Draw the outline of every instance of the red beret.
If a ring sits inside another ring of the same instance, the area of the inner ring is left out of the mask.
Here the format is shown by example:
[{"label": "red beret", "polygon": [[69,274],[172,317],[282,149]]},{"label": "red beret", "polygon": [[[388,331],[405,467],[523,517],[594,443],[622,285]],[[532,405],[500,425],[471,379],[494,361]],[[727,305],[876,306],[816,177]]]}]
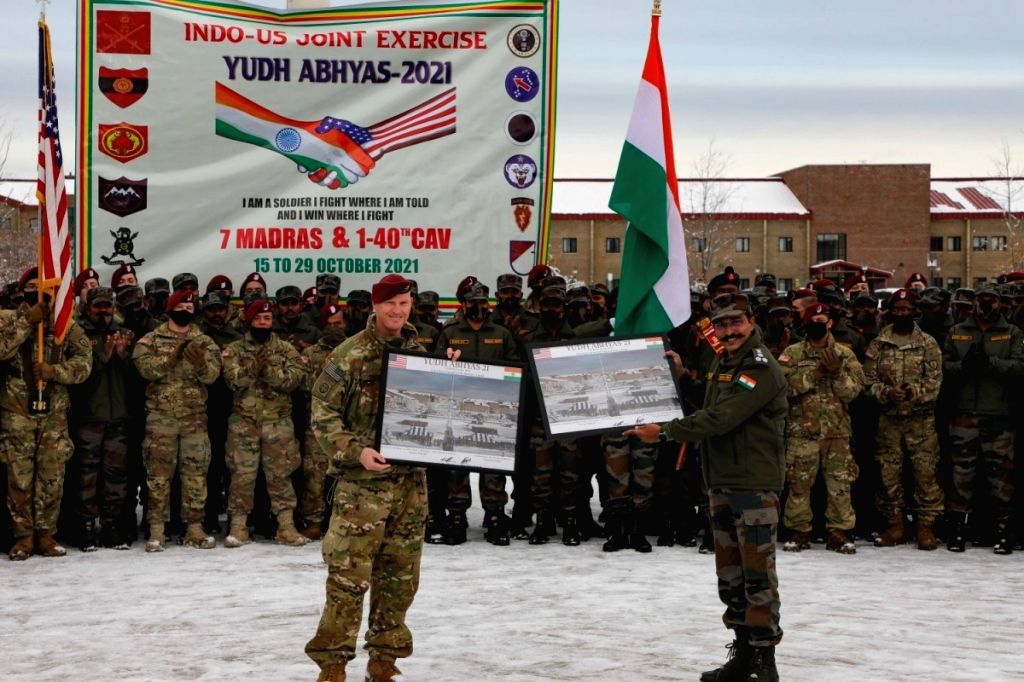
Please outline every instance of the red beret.
[{"label": "red beret", "polygon": [[99,281],[99,275],[93,268],[87,268],[77,275],[74,281],[74,295],[79,295],[86,281],[93,279]]},{"label": "red beret", "polygon": [[166,308],[166,312],[169,313],[174,310],[177,305],[183,303],[192,303],[194,306],[198,300],[193,292],[184,290],[180,290],[175,292],[169,297]]},{"label": "red beret", "polygon": [[917,297],[914,291],[905,288],[901,288],[893,292],[887,300],[886,307],[889,308],[895,303],[899,301],[907,301],[912,304],[916,303]]},{"label": "red beret", "polygon": [[816,296],[816,292],[809,288],[803,288],[793,291],[793,301],[809,297],[813,297]]},{"label": "red beret", "polygon": [[863,283],[868,283],[867,276],[863,273],[851,273],[846,279],[844,283],[844,291],[849,292],[853,286]]},{"label": "red beret", "polygon": [[810,289],[817,290],[825,288],[836,287],[835,282],[826,278],[822,278],[812,282],[808,285]]},{"label": "red beret", "polygon": [[542,264],[537,264],[530,269],[527,278],[529,288],[537,288],[538,285],[553,274],[553,272],[549,266]]},{"label": "red beret", "polygon": [[245,317],[246,323],[251,325],[252,322],[257,315],[263,313],[273,313],[275,309],[274,303],[266,299],[262,299],[251,302],[245,311]]},{"label": "red beret", "polygon": [[325,328],[330,317],[343,312],[343,307],[337,303],[328,303],[321,308],[319,314],[319,325],[321,329]]},{"label": "red beret", "polygon": [[813,317],[817,315],[824,315],[828,316],[830,313],[830,308],[827,304],[819,303],[806,308],[802,314],[802,321],[805,325],[811,322]]},{"label": "red beret", "polygon": [[1006,282],[1015,282],[1019,281],[1024,280],[1024,272],[1014,271],[1005,274]]},{"label": "red beret", "polygon": [[917,282],[921,282],[927,284],[927,281],[923,274],[917,272],[913,272],[907,279],[904,286],[905,288],[909,288],[911,284]]},{"label": "red beret", "polygon": [[19,285],[19,290],[23,291],[29,280],[38,279],[38,267],[36,266],[25,271],[20,277],[18,281]]},{"label": "red beret", "polygon": [[371,299],[374,304],[382,303],[398,295],[411,292],[413,286],[413,282],[398,275],[392,274],[384,277],[372,286]]},{"label": "red beret", "polygon": [[302,298],[304,299],[315,298],[317,294],[317,289],[315,286],[306,289],[303,293]]},{"label": "red beret", "polygon": [[110,287],[116,289],[120,280],[123,275],[128,274],[136,275],[136,271],[133,265],[127,264],[123,264],[115,270],[112,276]]},{"label": "red beret", "polygon": [[231,281],[226,275],[215,275],[208,283],[205,293],[209,293],[212,291],[224,291],[233,290],[233,286]]},{"label": "red beret", "polygon": [[258,272],[253,272],[246,276],[242,283],[241,287],[241,291],[244,292],[245,288],[251,282],[256,282],[261,284],[266,291],[267,285],[265,279]]},{"label": "red beret", "polygon": [[456,297],[458,301],[462,302],[464,293],[467,290],[471,287],[479,283],[479,280],[474,276],[470,275],[462,279],[458,285],[456,291]]}]

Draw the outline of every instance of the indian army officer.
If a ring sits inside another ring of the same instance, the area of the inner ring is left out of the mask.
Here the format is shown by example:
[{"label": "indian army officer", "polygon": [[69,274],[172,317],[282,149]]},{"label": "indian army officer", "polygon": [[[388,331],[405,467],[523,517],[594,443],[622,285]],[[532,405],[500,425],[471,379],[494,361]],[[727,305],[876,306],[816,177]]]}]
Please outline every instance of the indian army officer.
[{"label": "indian army officer", "polygon": [[177,469],[181,480],[181,516],[187,525],[183,545],[207,550],[215,546],[214,539],[206,534],[202,527],[207,490],[206,476],[211,454],[206,415],[207,386],[215,381],[221,370],[220,352],[214,341],[202,333],[195,321],[197,297],[194,292],[183,290],[173,293],[167,303],[168,320],[138,341],[131,358],[140,375],[149,382],[146,388],[146,429],[143,447],[147,475],[149,538],[146,545],[146,552],[159,552],[165,549],[164,525],[169,519],[171,481]]},{"label": "indian army officer", "polygon": [[[435,352],[450,356],[457,351],[459,360],[520,361],[515,342],[507,329],[490,321],[489,292],[487,286],[478,282],[464,292],[461,307],[463,314],[460,321],[444,328],[437,339]],[[481,473],[479,479],[481,503],[484,509],[485,538],[489,543],[500,546],[508,545],[510,538],[510,522],[504,511],[508,499],[505,474]],[[445,529],[446,544],[457,545],[465,542],[467,525],[466,514],[472,499],[468,470],[453,469],[448,472],[447,518]]]},{"label": "indian army officer", "polygon": [[278,289],[275,295],[277,307],[273,332],[293,345],[298,352],[302,351],[315,343],[319,336],[319,330],[302,315],[302,292],[298,287],[289,285]]},{"label": "indian army officer", "polygon": [[278,522],[276,541],[280,544],[299,546],[309,541],[297,531],[292,521],[297,499],[289,476],[300,466],[300,456],[291,416],[291,392],[299,386],[305,377],[305,366],[299,354],[290,344],[273,333],[274,305],[268,301],[254,301],[245,311],[248,330],[244,338],[227,346],[223,353],[223,369],[225,381],[235,394],[231,417],[228,422],[227,461],[231,477],[228,499],[230,530],[224,541],[225,547],[239,547],[250,542],[246,521],[252,509],[254,489],[258,472],[263,469],[272,511]]},{"label": "indian army officer", "polygon": [[932,526],[943,508],[943,492],[936,479],[936,469],[939,457],[938,440],[934,422],[934,411],[943,377],[941,353],[935,340],[920,329],[914,321],[916,294],[907,289],[899,289],[887,299],[889,325],[885,326],[868,347],[864,369],[866,391],[881,407],[877,437],[876,456],[880,467],[881,483],[877,496],[879,511],[887,522],[887,527],[875,540],[875,546],[892,546],[905,541],[903,477],[904,445],[914,471],[918,549],[929,551],[938,547]]},{"label": "indian army officer", "polygon": [[834,323],[827,305],[819,303],[803,312],[804,341],[787,347],[778,357],[788,382],[789,411],[786,429],[786,453],[788,496],[785,508],[784,524],[793,533],[782,549],[797,552],[809,548],[812,528],[811,490],[821,469],[827,489],[826,526],[828,534],[825,548],[843,554],[855,554],[855,546],[848,533],[857,524],[849,493],[858,473],[850,447],[851,427],[849,405],[861,392],[864,382],[862,367],[851,349],[835,342],[829,331]]},{"label": "indian army officer", "polygon": [[394,660],[411,655],[414,642],[404,619],[417,591],[427,508],[424,469],[389,463],[375,448],[381,370],[388,348],[424,351],[416,342],[416,329],[407,322],[413,305],[411,282],[397,275],[386,275],[372,287],[373,311],[364,330],[335,348],[313,386],[313,430],[330,459],[329,474],[337,477],[330,526],[321,548],[327,567],[326,602],[316,634],[306,645],[306,654],[320,666],[319,682],[345,680],[345,666],[354,657],[366,590],[371,592],[366,645],[370,658],[365,679],[374,682],[388,682],[399,673]]},{"label": "indian army officer", "polygon": [[[90,374],[92,363],[92,348],[81,327],[72,322],[62,343],[56,346],[53,336],[53,316],[49,308],[48,296],[39,296],[37,268],[30,268],[18,281],[25,302],[19,311],[0,311],[0,356],[6,372],[6,384],[0,398],[0,458],[7,466],[7,501],[15,541],[9,552],[10,560],[25,560],[34,552],[49,557],[65,556],[66,550],[53,538],[63,491],[65,466],[73,451],[68,422],[69,396],[68,387],[85,381]],[[38,411],[31,409],[38,397],[38,382],[42,382],[46,408]],[[42,363],[37,358],[39,323],[44,325],[44,352]]]}]

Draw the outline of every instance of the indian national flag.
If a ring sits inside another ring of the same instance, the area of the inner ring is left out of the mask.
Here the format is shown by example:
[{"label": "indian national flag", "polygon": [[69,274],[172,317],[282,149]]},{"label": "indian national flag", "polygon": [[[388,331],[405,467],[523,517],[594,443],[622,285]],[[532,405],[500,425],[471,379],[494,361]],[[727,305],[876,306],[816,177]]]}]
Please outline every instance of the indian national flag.
[{"label": "indian national flag", "polygon": [[660,16],[652,16],[650,40],[643,73],[609,203],[610,208],[628,221],[623,253],[615,328],[616,335],[662,333],[686,321],[690,313],[689,279],[674,160],[667,90],[658,34]]},{"label": "indian national flag", "polygon": [[503,380],[509,381],[520,382],[522,378],[522,370],[519,368],[506,367],[504,370]]}]

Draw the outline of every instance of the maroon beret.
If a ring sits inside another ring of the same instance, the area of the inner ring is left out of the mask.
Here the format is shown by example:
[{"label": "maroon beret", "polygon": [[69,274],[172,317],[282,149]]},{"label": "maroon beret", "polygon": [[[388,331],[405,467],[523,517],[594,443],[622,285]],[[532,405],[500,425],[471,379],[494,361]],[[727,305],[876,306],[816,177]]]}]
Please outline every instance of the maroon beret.
[{"label": "maroon beret", "polygon": [[317,289],[315,286],[306,289],[303,293],[302,297],[304,301],[305,300],[317,297]]},{"label": "maroon beret", "polygon": [[93,268],[87,268],[77,275],[74,281],[74,295],[79,295],[86,281],[90,279],[95,279],[99,283],[99,275]]},{"label": "maroon beret", "polygon": [[913,272],[907,279],[904,286],[905,288],[909,288],[912,283],[919,282],[927,284],[927,281],[923,274],[917,272]]},{"label": "maroon beret", "polygon": [[809,297],[813,297],[816,296],[815,291],[809,288],[803,288],[793,291],[793,301]]},{"label": "maroon beret", "polygon": [[893,292],[887,300],[886,305],[887,308],[891,308],[893,304],[899,301],[907,301],[912,304],[916,304],[917,297],[914,291],[905,288],[901,288]]},{"label": "maroon beret", "polygon": [[226,275],[215,275],[208,283],[205,293],[209,293],[212,291],[224,291],[233,290],[232,282]]},{"label": "maroon beret", "polygon": [[166,312],[169,313],[174,310],[177,305],[183,303],[191,303],[195,306],[197,299],[193,291],[180,290],[171,294],[168,300],[166,308]]},{"label": "maroon beret", "polygon": [[826,278],[822,278],[810,283],[808,287],[816,291],[820,289],[835,287],[835,282]]},{"label": "maroon beret", "polygon": [[28,282],[33,279],[38,279],[38,267],[34,266],[25,271],[20,277],[18,281],[20,291],[23,291]]},{"label": "maroon beret", "polygon": [[463,302],[464,293],[471,287],[479,283],[479,280],[474,276],[470,275],[462,279],[458,285],[456,291],[456,297],[459,302]]},{"label": "maroon beret", "polygon": [[262,285],[265,291],[267,288],[267,284],[264,278],[258,272],[253,272],[246,276],[242,283],[241,290],[243,293],[247,285],[251,282],[256,282]]},{"label": "maroon beret", "polygon": [[343,307],[337,303],[329,303],[321,307],[319,314],[319,326],[321,329],[325,328],[330,317],[343,312]]},{"label": "maroon beret", "polygon": [[551,276],[553,272],[549,266],[542,264],[537,264],[531,268],[527,276],[528,286],[532,289],[537,288],[543,281]]},{"label": "maroon beret", "polygon": [[868,283],[867,276],[863,273],[851,273],[846,279],[844,283],[844,291],[849,292],[853,286],[863,283]]},{"label": "maroon beret", "polygon": [[413,286],[413,282],[393,273],[384,277],[372,286],[371,299],[374,304],[382,303],[398,295],[411,292]]},{"label": "maroon beret", "polygon": [[246,323],[251,325],[252,322],[258,314],[265,313],[273,313],[275,309],[274,303],[266,299],[262,299],[251,302],[245,311],[245,317]]},{"label": "maroon beret", "polygon": [[805,325],[811,322],[813,317],[817,315],[824,315],[828,316],[830,313],[830,306],[822,303],[817,303],[817,304],[810,306],[803,311],[802,316],[802,321]]},{"label": "maroon beret", "polygon": [[111,280],[111,287],[116,289],[120,280],[123,275],[128,274],[136,275],[137,274],[134,266],[127,264],[123,264],[114,271]]}]

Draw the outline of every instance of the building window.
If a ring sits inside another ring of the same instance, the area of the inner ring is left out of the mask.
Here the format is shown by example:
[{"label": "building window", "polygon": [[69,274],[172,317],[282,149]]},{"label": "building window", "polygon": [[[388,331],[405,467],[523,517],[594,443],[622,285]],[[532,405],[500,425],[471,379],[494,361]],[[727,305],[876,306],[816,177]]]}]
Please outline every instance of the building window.
[{"label": "building window", "polygon": [[824,262],[834,260],[845,260],[847,255],[846,244],[846,233],[828,233],[817,235],[817,262]]},{"label": "building window", "polygon": [[567,237],[562,239],[562,249],[563,253],[577,253],[577,238],[573,237]]},{"label": "building window", "polygon": [[605,249],[607,253],[617,253],[621,252],[621,242],[620,238],[616,237],[608,237],[605,241]]},{"label": "building window", "polygon": [[984,251],[988,250],[988,236],[974,236],[972,239],[972,251]]},{"label": "building window", "polygon": [[943,237],[939,236],[930,236],[930,251],[943,251]]},{"label": "building window", "polygon": [[950,236],[946,238],[946,250],[951,251],[962,251],[962,238],[959,236]]},{"label": "building window", "polygon": [[943,277],[932,277],[931,282],[931,286],[939,288],[943,288]]},{"label": "building window", "polygon": [[28,222],[29,231],[35,233],[39,231],[40,225],[38,218],[30,218]]},{"label": "building window", "polygon": [[740,278],[739,283],[739,290],[746,290],[750,288],[750,282],[749,278]]},{"label": "building window", "polygon": [[0,229],[6,230],[12,228],[12,219],[9,217],[5,217],[0,220]]},{"label": "building window", "polygon": [[787,253],[793,251],[793,237],[780,237],[778,243],[778,251]]},{"label": "building window", "polygon": [[794,291],[793,286],[794,282],[792,278],[779,278],[777,289],[780,291]]},{"label": "building window", "polygon": [[948,277],[947,280],[947,286],[949,290],[954,291],[962,286],[961,282],[962,282],[961,278],[957,277]]},{"label": "building window", "polygon": [[736,252],[741,252],[745,253],[750,251],[750,237],[737,237],[735,243],[735,248]]},{"label": "building window", "polygon": [[1008,247],[1007,242],[1007,236],[994,236],[990,238],[990,246],[991,250],[996,251],[1006,251]]},{"label": "building window", "polygon": [[693,246],[694,250],[698,253],[703,253],[706,249],[706,239],[702,237],[693,237]]},{"label": "building window", "polygon": [[987,283],[988,283],[988,279],[985,277],[974,277],[974,289],[977,290],[979,289]]}]

